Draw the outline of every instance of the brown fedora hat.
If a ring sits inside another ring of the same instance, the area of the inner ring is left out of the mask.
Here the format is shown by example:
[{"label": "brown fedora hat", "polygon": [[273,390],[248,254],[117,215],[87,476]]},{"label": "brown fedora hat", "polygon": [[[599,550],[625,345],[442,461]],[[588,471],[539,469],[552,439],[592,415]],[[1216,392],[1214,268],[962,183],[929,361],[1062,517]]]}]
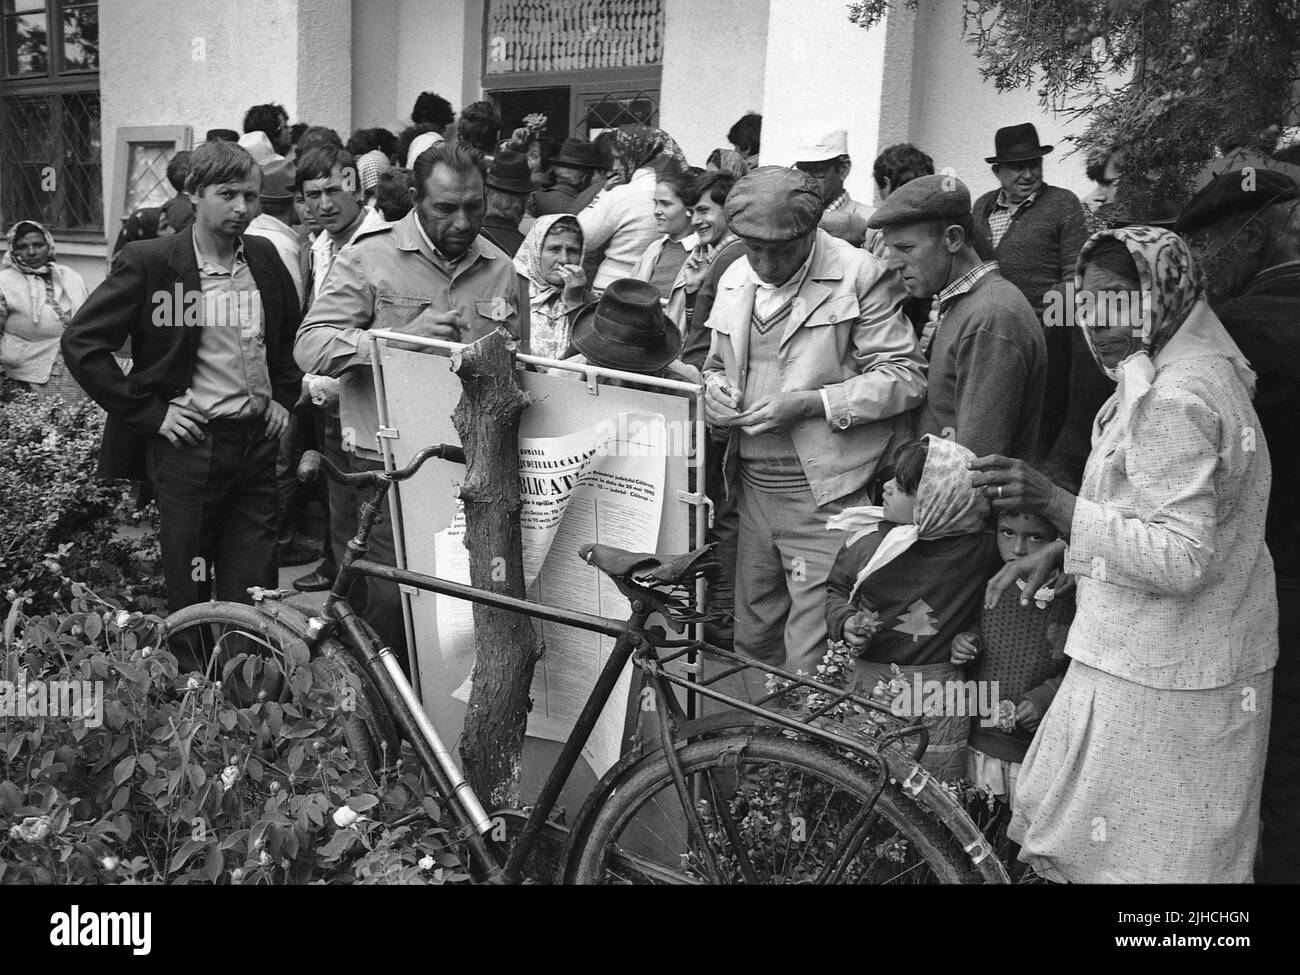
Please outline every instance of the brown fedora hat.
[{"label": "brown fedora hat", "polygon": [[486,173],[485,182],[488,187],[511,193],[530,193],[534,188],[526,154],[511,150],[501,150],[494,157]]},{"label": "brown fedora hat", "polygon": [[998,129],[995,135],[995,155],[984,160],[990,164],[1020,162],[1039,158],[1053,151],[1054,145],[1041,146],[1035,126],[1030,122]]},{"label": "brown fedora hat", "polygon": [[581,310],[575,319],[571,339],[572,345],[594,365],[630,372],[651,374],[666,368],[679,354],[682,340],[674,323],[663,314],[658,290],[647,282],[626,278],[611,282],[598,302],[590,304]]}]

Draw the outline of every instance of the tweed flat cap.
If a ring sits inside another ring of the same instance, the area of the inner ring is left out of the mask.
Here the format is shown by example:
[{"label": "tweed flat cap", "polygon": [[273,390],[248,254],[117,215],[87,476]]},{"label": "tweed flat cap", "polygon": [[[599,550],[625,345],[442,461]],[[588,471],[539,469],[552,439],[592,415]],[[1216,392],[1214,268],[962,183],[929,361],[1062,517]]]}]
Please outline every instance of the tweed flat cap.
[{"label": "tweed flat cap", "polygon": [[937,174],[919,177],[908,182],[895,191],[872,213],[867,222],[868,227],[875,229],[932,220],[955,219],[971,214],[971,201],[968,189],[960,180],[950,175]]},{"label": "tweed flat cap", "polygon": [[768,242],[784,242],[804,237],[815,229],[822,213],[823,205],[818,183],[806,174],[793,168],[763,165],[736,182],[726,198],[724,212],[731,231],[744,238]]},{"label": "tweed flat cap", "polygon": [[1300,198],[1300,188],[1293,179],[1278,171],[1262,169],[1229,172],[1219,175],[1194,195],[1179,216],[1174,229],[1181,235],[1235,214],[1250,215],[1271,204]]}]

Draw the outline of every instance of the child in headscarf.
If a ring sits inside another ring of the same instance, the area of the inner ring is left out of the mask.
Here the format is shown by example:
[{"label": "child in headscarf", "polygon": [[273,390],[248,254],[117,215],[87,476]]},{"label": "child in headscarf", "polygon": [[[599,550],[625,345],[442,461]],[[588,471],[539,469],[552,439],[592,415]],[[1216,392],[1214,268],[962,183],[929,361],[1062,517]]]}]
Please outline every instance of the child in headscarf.
[{"label": "child in headscarf", "polygon": [[570,355],[570,340],[574,313],[592,300],[585,273],[581,267],[583,251],[583,233],[577,217],[567,214],[547,214],[536,219],[514,259],[516,269],[529,280],[530,314],[530,350],[533,355],[560,360]]},{"label": "child in headscarf", "polygon": [[87,289],[81,276],[69,267],[55,263],[55,246],[52,235],[41,225],[29,219],[14,223],[8,234],[8,249],[0,261],[0,369],[11,379],[24,383],[39,395],[60,395],[67,399],[85,400],[85,393],[65,368],[59,345],[63,330],[86,299]]},{"label": "child in headscarf", "polygon": [[[847,642],[856,654],[856,688],[869,694],[880,680],[889,682],[895,664],[907,680],[961,681],[959,668],[950,661],[952,638],[966,629],[978,611],[986,583],[999,564],[997,545],[988,527],[990,508],[982,493],[972,487],[968,465],[974,454],[952,441],[929,435],[897,449],[893,478],[884,485],[884,505],[847,509],[828,520],[828,528],[853,532],[838,555],[828,580],[826,615],[830,640]],[[930,742],[921,764],[940,779],[954,781],[964,777],[968,718],[962,714],[930,717]]]}]

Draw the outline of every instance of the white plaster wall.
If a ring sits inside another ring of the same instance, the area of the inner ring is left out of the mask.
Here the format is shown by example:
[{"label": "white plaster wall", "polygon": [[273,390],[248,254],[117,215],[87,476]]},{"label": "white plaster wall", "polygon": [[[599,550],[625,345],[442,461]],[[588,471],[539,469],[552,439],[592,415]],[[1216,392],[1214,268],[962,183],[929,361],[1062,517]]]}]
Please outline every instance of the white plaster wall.
[{"label": "white plaster wall", "polygon": [[414,100],[413,96],[399,107],[397,73],[394,69],[393,50],[399,33],[401,0],[367,0],[352,4],[352,119],[355,128],[383,126],[399,133],[402,127],[398,123],[409,111]]},{"label": "white plaster wall", "polygon": [[352,0],[297,0],[297,63],[296,112],[290,119],[336,128],[346,138],[352,128]]},{"label": "white plaster wall", "polygon": [[846,184],[851,195],[860,200],[871,200],[874,185],[869,172],[877,150],[886,26],[881,24],[867,32],[849,22],[844,0],[771,0],[764,84],[764,122],[761,160],[765,164],[788,165],[793,163],[800,127],[815,125],[848,129],[848,149],[855,165]]},{"label": "white plaster wall", "polygon": [[916,16],[916,28],[911,85],[911,141],[934,158],[937,169],[950,165],[971,191],[973,199],[998,185],[984,157],[993,155],[996,128],[1026,122],[1035,123],[1041,141],[1057,147],[1044,161],[1044,179],[1050,184],[1062,186],[1080,195],[1087,193],[1092,186],[1084,171],[1084,156],[1062,140],[1065,135],[1081,133],[1086,121],[1071,121],[1048,112],[1041,107],[1034,87],[999,94],[994,85],[981,79],[974,46],[965,43],[961,31],[962,5],[951,0],[921,0]]},{"label": "white plaster wall", "polygon": [[[463,0],[399,0],[396,35],[378,43],[370,42],[368,47],[388,56],[380,66],[396,77],[390,109],[391,127],[396,132],[410,123],[409,114],[419,93],[426,90],[434,91],[449,100],[458,116],[464,106],[463,93],[471,75],[477,75],[479,64],[467,64],[464,53],[466,36],[466,6]],[[475,23],[472,28],[475,38],[481,37],[481,24]],[[356,1],[359,7],[369,7],[369,2]],[[365,124],[379,125],[384,123],[376,119]]]},{"label": "white plaster wall", "polygon": [[744,113],[763,110],[765,65],[767,50],[769,0],[665,0],[665,36],[661,86],[660,126],[676,140],[692,164],[702,166],[713,149],[730,147],[725,134]]},{"label": "white plaster wall", "polygon": [[[117,129],[125,126],[190,125],[196,144],[210,127],[241,129],[244,110],[255,103],[280,102],[295,120],[298,116],[298,0],[223,0],[219,4],[195,0],[100,0],[103,173],[107,221],[115,179],[113,171]],[[108,227],[107,234],[115,240],[118,227]]]}]

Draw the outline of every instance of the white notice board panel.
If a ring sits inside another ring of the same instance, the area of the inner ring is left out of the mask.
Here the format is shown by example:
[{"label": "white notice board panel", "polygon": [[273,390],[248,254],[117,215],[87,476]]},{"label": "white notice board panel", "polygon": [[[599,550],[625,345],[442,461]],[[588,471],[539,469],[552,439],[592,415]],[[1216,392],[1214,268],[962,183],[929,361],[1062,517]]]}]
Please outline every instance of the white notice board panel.
[{"label": "white notice board panel", "polygon": [[[521,383],[534,400],[522,415],[520,437],[525,535],[535,542],[526,546],[525,567],[530,599],[622,619],[628,604],[607,579],[576,556],[579,544],[593,540],[643,550],[678,553],[703,543],[704,511],[693,514],[699,456],[695,425],[700,414],[700,387],[631,377],[628,385],[611,386],[586,371],[520,372]],[[462,392],[442,343],[428,343],[435,353],[389,347],[383,333],[376,333],[373,359],[390,466],[404,466],[424,445],[459,442],[450,416]],[[415,590],[405,598],[422,699],[440,734],[450,743],[457,740],[464,724],[464,698],[473,665],[472,615],[468,603]],[[457,530],[457,487],[464,474],[461,465],[435,460],[394,493],[405,566],[414,571],[467,582],[467,556]],[[612,639],[553,624],[535,623],[547,646],[533,686],[529,737],[561,741],[613,644]],[[611,701],[586,757],[600,771],[618,754],[623,720],[622,702]],[[543,777],[559,748],[544,741],[531,741],[525,755],[525,787]]]}]

